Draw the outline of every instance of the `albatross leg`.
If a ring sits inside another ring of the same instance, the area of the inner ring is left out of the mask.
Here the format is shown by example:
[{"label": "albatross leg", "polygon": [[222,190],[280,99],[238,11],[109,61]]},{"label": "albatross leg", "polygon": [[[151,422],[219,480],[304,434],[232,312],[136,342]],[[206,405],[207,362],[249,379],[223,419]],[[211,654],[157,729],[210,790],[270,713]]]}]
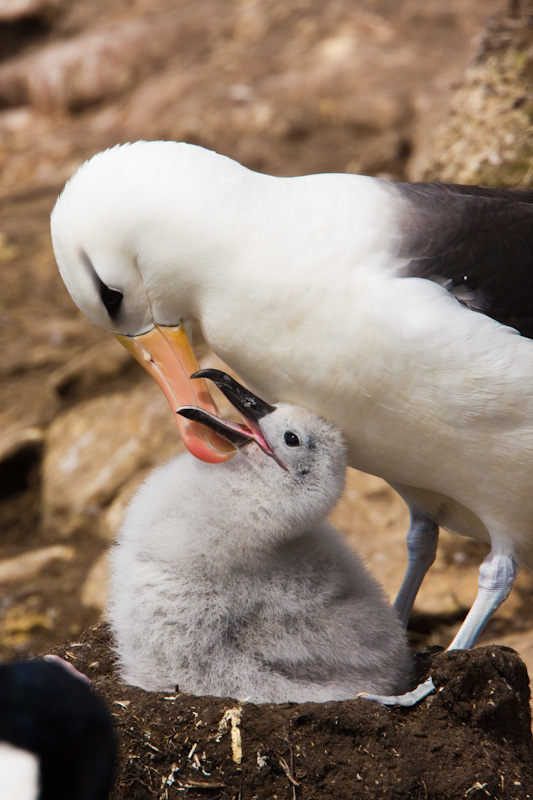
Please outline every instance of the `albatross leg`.
[{"label": "albatross leg", "polygon": [[512,555],[504,553],[490,553],[481,565],[479,572],[478,591],[476,598],[468,614],[448,649],[469,649],[474,646],[487,622],[508,596],[512,588],[518,569],[518,564]]},{"label": "albatross leg", "polygon": [[[481,565],[479,572],[478,591],[475,601],[454,639],[447,650],[464,649],[469,649],[473,647],[489,619],[509,595],[518,570],[518,564],[512,555],[504,553],[490,553]],[[435,690],[431,676],[412,691],[399,696],[375,695],[363,693],[358,696],[387,705],[413,706]]]},{"label": "albatross leg", "polygon": [[410,526],[407,536],[408,564],[406,572],[395,602],[394,606],[403,625],[407,627],[415,599],[424,577],[435,559],[438,540],[438,526],[420,511],[415,508],[411,508],[411,519]]}]

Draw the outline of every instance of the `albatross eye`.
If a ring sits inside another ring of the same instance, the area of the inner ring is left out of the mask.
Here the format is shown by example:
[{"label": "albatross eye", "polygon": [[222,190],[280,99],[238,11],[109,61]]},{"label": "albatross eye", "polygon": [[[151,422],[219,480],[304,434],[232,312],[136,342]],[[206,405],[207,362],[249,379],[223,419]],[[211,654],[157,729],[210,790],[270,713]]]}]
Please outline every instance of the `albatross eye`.
[{"label": "albatross eye", "polygon": [[97,273],[89,256],[82,248],[80,251],[80,258],[90,276],[111,319],[115,319],[118,315],[123,298],[123,294],[119,290],[107,286],[101,279]]},{"label": "albatross eye", "polygon": [[108,287],[102,282],[100,282],[99,289],[102,301],[111,319],[114,319],[118,314],[123,297],[123,294],[118,290]]},{"label": "albatross eye", "polygon": [[284,440],[288,447],[296,447],[300,446],[300,439],[296,434],[291,431],[286,431],[284,435]]}]

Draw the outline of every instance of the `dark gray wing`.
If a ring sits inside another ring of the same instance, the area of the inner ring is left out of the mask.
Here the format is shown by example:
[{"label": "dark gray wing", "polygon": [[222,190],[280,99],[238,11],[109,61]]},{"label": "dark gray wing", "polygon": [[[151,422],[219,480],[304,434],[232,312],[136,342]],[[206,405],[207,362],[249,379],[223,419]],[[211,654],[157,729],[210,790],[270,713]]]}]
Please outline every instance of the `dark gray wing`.
[{"label": "dark gray wing", "polygon": [[533,338],[533,191],[527,191],[432,183],[401,183],[393,185],[402,198],[400,215],[402,234],[400,255],[408,260],[401,275],[430,279],[444,286],[466,305],[518,330],[524,336]]}]

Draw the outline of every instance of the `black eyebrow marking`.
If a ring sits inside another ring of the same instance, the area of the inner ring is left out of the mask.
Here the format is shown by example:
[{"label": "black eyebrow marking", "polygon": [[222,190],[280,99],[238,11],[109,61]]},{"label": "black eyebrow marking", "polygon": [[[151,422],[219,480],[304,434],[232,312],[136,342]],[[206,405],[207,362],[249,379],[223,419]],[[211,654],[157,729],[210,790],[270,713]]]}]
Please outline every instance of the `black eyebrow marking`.
[{"label": "black eyebrow marking", "polygon": [[115,288],[107,286],[99,277],[93,265],[91,260],[85,251],[81,248],[80,253],[80,257],[88,272],[111,319],[115,320],[118,316],[123,298],[122,292]]}]

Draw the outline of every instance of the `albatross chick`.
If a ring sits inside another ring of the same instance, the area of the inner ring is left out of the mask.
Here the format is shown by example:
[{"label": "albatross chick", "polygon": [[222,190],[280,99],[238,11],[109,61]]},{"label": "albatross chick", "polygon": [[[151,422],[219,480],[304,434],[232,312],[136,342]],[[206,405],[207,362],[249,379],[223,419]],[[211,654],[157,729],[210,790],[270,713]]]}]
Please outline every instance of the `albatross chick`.
[{"label": "albatross chick", "polygon": [[201,462],[186,452],[151,473],[130,504],[112,556],[111,601],[108,613],[124,681],[151,690],[173,690],[249,699],[253,702],[320,701],[354,698],[359,692],[400,693],[408,688],[413,662],[399,618],[359,558],[325,519],[342,493],[345,477],[345,445],[339,431],[305,408],[284,404],[271,407],[217,370],[202,373],[215,380],[245,417],[247,426],[227,422],[193,406],[179,410],[183,416],[207,425],[240,449],[234,459],[218,465]]}]

